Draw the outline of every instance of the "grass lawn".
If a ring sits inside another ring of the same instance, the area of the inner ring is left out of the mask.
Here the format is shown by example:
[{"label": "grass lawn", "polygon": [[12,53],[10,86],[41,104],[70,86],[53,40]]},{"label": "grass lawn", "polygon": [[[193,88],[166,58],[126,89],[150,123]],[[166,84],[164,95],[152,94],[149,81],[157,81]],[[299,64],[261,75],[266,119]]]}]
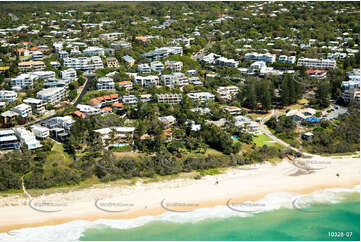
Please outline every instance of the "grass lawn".
[{"label": "grass lawn", "polygon": [[273,146],[277,148],[281,149],[284,147],[276,142],[273,142],[272,139],[271,139],[265,135],[263,134],[259,134],[261,135],[258,135],[253,138],[253,142],[258,146],[262,146],[264,145],[269,146]]},{"label": "grass lawn", "polygon": [[52,149],[48,154],[46,158],[46,163],[50,165],[53,163],[54,163],[63,164],[61,163],[70,164],[73,160],[73,159],[70,155],[65,152],[62,144],[54,142],[53,148]]},{"label": "grass lawn", "polygon": [[223,155],[223,153],[212,148],[207,148],[207,150],[205,154],[206,155]]}]

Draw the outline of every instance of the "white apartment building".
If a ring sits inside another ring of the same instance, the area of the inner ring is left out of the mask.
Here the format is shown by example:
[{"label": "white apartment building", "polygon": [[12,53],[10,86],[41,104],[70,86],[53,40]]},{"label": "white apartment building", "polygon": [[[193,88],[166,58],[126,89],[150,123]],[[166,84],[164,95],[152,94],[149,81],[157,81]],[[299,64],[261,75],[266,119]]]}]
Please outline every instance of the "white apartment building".
[{"label": "white apartment building", "polygon": [[33,134],[33,133],[29,131],[22,127],[18,127],[13,129],[17,138],[18,138],[22,145],[28,149],[34,149],[42,147],[40,141],[36,140],[36,138]]},{"label": "white apartment building", "polygon": [[223,99],[230,100],[239,93],[239,88],[236,86],[226,86],[222,87],[218,87],[217,89],[217,92],[220,96]]},{"label": "white apartment building", "polygon": [[137,71],[141,73],[148,74],[146,73],[151,73],[151,68],[148,63],[143,63],[145,64],[139,64],[137,68]]},{"label": "white apartment building", "polygon": [[260,54],[255,52],[251,53],[246,53],[244,57],[246,61],[254,60],[255,61],[263,61],[267,63],[274,63],[276,59],[276,56],[269,53],[264,54]]},{"label": "white apartment building", "polygon": [[163,83],[163,85],[170,87],[174,87],[176,83],[176,79],[174,75],[163,75],[162,74],[161,79]]},{"label": "white apartment building", "polygon": [[281,63],[290,64],[294,64],[296,62],[296,58],[297,57],[293,56],[280,55],[278,59],[278,62]]},{"label": "white apartment building", "polygon": [[134,77],[134,83],[140,85],[144,87],[149,86],[154,86],[159,85],[159,77],[154,75],[150,75],[148,76],[138,76]]},{"label": "white apartment building", "polygon": [[215,95],[209,92],[199,92],[195,93],[188,93],[187,96],[192,99],[192,100],[202,102],[200,103],[208,102],[210,100],[215,100]]},{"label": "white apartment building", "polygon": [[224,57],[219,57],[221,58],[216,59],[214,63],[216,65],[230,67],[238,67],[238,65],[239,63],[233,59],[228,59]]},{"label": "white apartment building", "polygon": [[32,133],[34,134],[36,138],[44,139],[48,137],[49,137],[50,133],[48,128],[43,126],[36,125],[32,125],[34,126],[31,126]]},{"label": "white apartment building", "polygon": [[52,88],[43,89],[37,93],[37,99],[40,99],[51,104],[54,104],[60,102],[63,97],[64,99],[66,92],[65,87],[54,87]]},{"label": "white apartment building", "polygon": [[20,74],[20,75],[16,77],[11,79],[10,82],[11,86],[14,87],[21,87],[19,88],[28,87],[32,87],[34,83],[34,79],[35,80],[39,78],[38,76],[31,73],[23,73],[25,74]]},{"label": "white apartment building", "polygon": [[124,33],[115,32],[113,33],[108,33],[100,34],[99,37],[100,38],[104,40],[115,40],[122,36],[123,34]]},{"label": "white apartment building", "polygon": [[71,68],[69,69],[67,69],[63,71],[61,71],[61,75],[62,79],[66,80],[70,80],[72,81],[76,80],[77,76],[77,73],[75,69]]},{"label": "white apartment building", "polygon": [[314,59],[301,57],[301,58],[298,59],[297,66],[305,66],[310,68],[321,69],[334,69],[336,66],[336,62],[335,60],[323,59]]},{"label": "white apartment building", "polygon": [[155,72],[161,73],[164,69],[164,66],[162,62],[158,61],[154,61],[150,63],[151,70]]},{"label": "white apartment building", "polygon": [[174,72],[178,72],[182,70],[183,68],[183,63],[180,61],[166,61],[165,64],[165,68],[168,69],[172,70]]},{"label": "white apartment building", "polygon": [[175,94],[157,94],[157,102],[160,103],[175,104],[179,104],[182,100],[182,96],[183,95],[174,93]]},{"label": "white apartment building", "polygon": [[69,53],[66,51],[60,51],[58,52],[58,56],[60,59],[64,59],[69,57]]},{"label": "white apartment building", "polygon": [[96,86],[97,90],[114,90],[115,88],[115,84],[112,78],[106,77],[102,77],[98,79],[97,82]]},{"label": "white apartment building", "polygon": [[23,103],[30,105],[32,107],[32,111],[35,112],[41,113],[40,114],[45,112],[45,103],[44,101],[40,99],[31,98],[27,98],[23,100]]},{"label": "white apartment building", "polygon": [[72,69],[86,71],[100,69],[104,68],[101,58],[98,56],[91,56],[93,57],[89,57],[69,58],[65,58],[64,61],[64,66],[70,68],[74,68]]},{"label": "white apartment building", "polygon": [[224,109],[225,111],[230,113],[232,115],[240,115],[242,113],[242,109],[235,106],[228,106],[224,107]]},{"label": "white apartment building", "polygon": [[55,78],[55,72],[53,71],[37,71],[33,72],[30,72],[21,74],[18,76],[10,80],[10,83],[12,87],[21,87],[19,88],[28,87],[32,87],[34,83],[35,80],[40,79],[44,79]]},{"label": "white apartment building", "polygon": [[43,53],[40,51],[33,51],[31,52],[32,60],[35,61],[39,61],[43,60]]},{"label": "white apartment building", "polygon": [[0,90],[0,100],[7,100],[9,102],[15,101],[17,99],[18,95],[16,92],[12,91],[4,90]]},{"label": "white apartment building", "polygon": [[126,95],[128,96],[123,96],[122,98],[122,102],[125,104],[132,105],[136,105],[138,102],[138,100],[136,96],[134,95]]},{"label": "white apartment building", "polygon": [[92,115],[97,114],[101,111],[97,108],[93,107],[89,105],[78,104],[76,107],[79,111],[87,115]]},{"label": "white apartment building", "polygon": [[12,108],[11,107],[11,111],[15,112],[22,116],[23,117],[30,117],[32,114],[32,110],[30,105],[23,103],[19,105]]},{"label": "white apartment building", "polygon": [[103,48],[90,46],[90,47],[87,48],[83,50],[83,52],[85,55],[94,56],[104,56],[104,50]]},{"label": "white apartment building", "polygon": [[235,122],[235,126],[238,127],[243,128],[249,133],[256,134],[260,133],[258,124],[256,122],[245,116],[239,115],[234,117],[236,121]]}]

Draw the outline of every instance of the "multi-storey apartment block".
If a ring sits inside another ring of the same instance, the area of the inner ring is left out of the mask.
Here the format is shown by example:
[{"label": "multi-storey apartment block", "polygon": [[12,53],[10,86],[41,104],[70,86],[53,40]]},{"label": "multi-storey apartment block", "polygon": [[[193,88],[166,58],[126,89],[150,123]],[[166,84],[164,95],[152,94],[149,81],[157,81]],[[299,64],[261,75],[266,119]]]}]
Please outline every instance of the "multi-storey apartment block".
[{"label": "multi-storey apartment block", "polygon": [[161,103],[174,104],[179,104],[182,100],[182,96],[181,94],[177,94],[173,93],[175,94],[157,94],[157,102]]},{"label": "multi-storey apartment block", "polygon": [[321,69],[334,69],[336,66],[336,62],[335,60],[323,59],[314,59],[301,57],[301,58],[298,59],[297,66],[305,66],[310,68]]},{"label": "multi-storey apartment block", "polygon": [[60,102],[65,96],[66,92],[64,87],[52,87],[54,88],[50,88],[44,89],[42,90],[37,93],[37,98],[42,100],[51,104],[54,104]]}]

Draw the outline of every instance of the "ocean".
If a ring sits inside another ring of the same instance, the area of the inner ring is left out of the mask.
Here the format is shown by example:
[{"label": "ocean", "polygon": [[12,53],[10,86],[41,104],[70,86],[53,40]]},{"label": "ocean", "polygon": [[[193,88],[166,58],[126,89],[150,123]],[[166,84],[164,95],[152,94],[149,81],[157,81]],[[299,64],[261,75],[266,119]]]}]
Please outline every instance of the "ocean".
[{"label": "ocean", "polygon": [[230,241],[235,240],[248,241],[263,240],[267,241],[274,240],[284,241],[303,240],[307,241],[314,240],[318,241],[325,240],[360,241],[360,186],[350,189],[326,189],[305,195],[286,193],[277,193],[269,195],[255,203],[263,209],[239,211],[237,205],[198,209],[191,212],[183,213],[168,212],[157,216],[147,216],[134,219],[122,220],[107,220],[101,219],[93,222],[85,221],[75,221],[60,225],[34,228],[28,228],[12,231],[8,234],[0,234],[0,240],[17,240],[28,241],[40,239],[44,241],[84,241],[149,240],[197,240]]}]

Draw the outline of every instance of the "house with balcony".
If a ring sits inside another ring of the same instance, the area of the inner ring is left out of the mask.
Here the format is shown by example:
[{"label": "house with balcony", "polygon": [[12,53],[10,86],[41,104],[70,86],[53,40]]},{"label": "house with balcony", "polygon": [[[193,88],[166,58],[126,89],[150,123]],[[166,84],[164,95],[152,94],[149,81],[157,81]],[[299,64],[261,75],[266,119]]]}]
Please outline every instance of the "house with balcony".
[{"label": "house with balcony", "polygon": [[4,150],[15,149],[19,149],[20,147],[19,141],[18,140],[16,136],[14,131],[10,129],[4,129],[0,130],[0,149]]},{"label": "house with balcony", "polygon": [[182,100],[182,95],[180,94],[172,93],[169,93],[165,94],[157,94],[157,102],[160,103],[175,104],[179,104]]},{"label": "house with balcony", "polygon": [[51,104],[55,104],[61,101],[65,96],[66,92],[65,87],[53,87],[51,88],[43,89],[37,93],[37,99],[39,99],[43,100],[43,101]]},{"label": "house with balcony", "polygon": [[45,102],[43,100],[34,98],[27,98],[23,100],[23,104],[24,103],[31,106],[33,114],[35,112],[41,114],[45,112]]},{"label": "house with balcony", "polygon": [[106,77],[102,77],[98,79],[97,82],[96,86],[97,90],[115,90],[115,84],[112,78]]},{"label": "house with balcony", "polygon": [[21,117],[31,117],[32,115],[32,110],[30,105],[23,103],[21,104],[16,106],[12,108],[11,107],[11,111],[18,113]]},{"label": "house with balcony", "polygon": [[215,99],[215,95],[209,92],[196,92],[192,93],[188,93],[187,96],[194,101],[197,101],[201,103],[205,103],[210,101],[214,101]]}]

